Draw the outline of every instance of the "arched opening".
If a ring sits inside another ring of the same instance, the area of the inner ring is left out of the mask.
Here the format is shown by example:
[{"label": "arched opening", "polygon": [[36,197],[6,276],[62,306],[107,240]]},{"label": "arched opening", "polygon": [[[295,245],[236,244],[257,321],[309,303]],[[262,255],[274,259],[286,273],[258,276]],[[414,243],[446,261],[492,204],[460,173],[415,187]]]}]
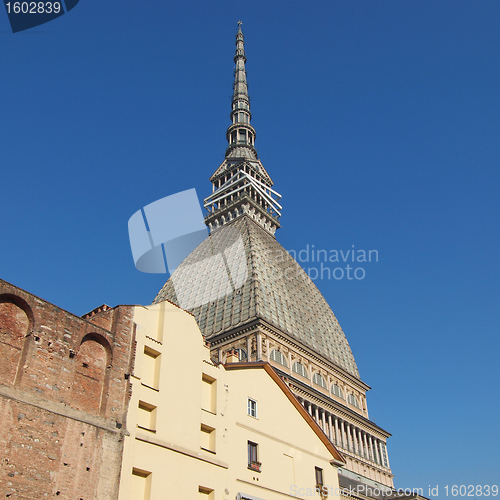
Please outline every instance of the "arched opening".
[{"label": "arched opening", "polygon": [[73,386],[73,400],[77,408],[88,411],[92,411],[99,412],[103,401],[104,389],[106,381],[106,373],[110,358],[110,348],[106,339],[96,334],[90,334],[85,336],[75,357],[75,374]]},{"label": "arched opening", "polygon": [[327,388],[326,382],[323,376],[319,373],[315,373],[313,376],[313,383],[325,389]]},{"label": "arched opening", "polygon": [[285,356],[281,352],[276,349],[273,349],[270,354],[270,359],[275,362],[283,366],[288,367],[288,364]]},{"label": "arched opening", "polygon": [[0,381],[9,384],[14,384],[23,356],[25,346],[26,338],[32,330],[33,322],[33,315],[27,303],[21,298],[11,295],[0,295]]}]

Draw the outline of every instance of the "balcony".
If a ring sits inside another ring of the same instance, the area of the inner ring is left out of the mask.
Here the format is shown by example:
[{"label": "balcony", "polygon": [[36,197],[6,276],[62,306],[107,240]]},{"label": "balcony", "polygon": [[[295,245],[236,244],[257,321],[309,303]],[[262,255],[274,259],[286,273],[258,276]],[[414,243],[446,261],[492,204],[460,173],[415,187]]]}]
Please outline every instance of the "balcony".
[{"label": "balcony", "polygon": [[257,461],[250,461],[248,465],[248,469],[252,470],[256,472],[261,472],[261,463]]}]

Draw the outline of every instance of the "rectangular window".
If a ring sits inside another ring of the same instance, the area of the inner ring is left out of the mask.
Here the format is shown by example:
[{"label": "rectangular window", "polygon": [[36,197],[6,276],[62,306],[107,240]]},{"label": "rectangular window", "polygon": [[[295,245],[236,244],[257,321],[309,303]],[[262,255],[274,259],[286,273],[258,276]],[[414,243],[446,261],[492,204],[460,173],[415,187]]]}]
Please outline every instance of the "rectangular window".
[{"label": "rectangular window", "polygon": [[217,389],[216,391],[217,386],[216,379],[205,374],[202,374],[202,398],[201,405],[202,409],[215,414],[217,411],[216,407]]},{"label": "rectangular window", "polygon": [[138,409],[137,426],[141,428],[155,432],[156,430],[156,406],[147,403],[142,401],[139,401]]},{"label": "rectangular window", "polygon": [[149,347],[145,345],[144,350],[143,363],[143,367],[141,377],[141,382],[145,385],[152,388],[157,389],[159,388],[160,362],[160,353]]},{"label": "rectangular window", "polygon": [[386,445],[384,444],[382,444],[382,455],[383,465],[384,467],[388,467],[388,461],[387,456]]},{"label": "rectangular window", "polygon": [[132,468],[132,478],[131,485],[130,498],[133,498],[135,500],[150,500],[151,486],[151,472],[136,468]]},{"label": "rectangular window", "polygon": [[216,445],[215,436],[215,429],[211,427],[201,423],[201,448],[212,453],[215,453],[215,443]]},{"label": "rectangular window", "polygon": [[252,417],[257,418],[257,403],[255,400],[248,398],[247,403],[247,414]]},{"label": "rectangular window", "polygon": [[323,469],[318,467],[315,467],[315,471],[316,487],[325,485],[324,484],[323,473]]},{"label": "rectangular window", "polygon": [[214,490],[210,488],[199,486],[199,496],[200,500],[213,500],[214,498]]},{"label": "rectangular window", "polygon": [[248,441],[248,468],[255,471],[260,472],[261,470],[261,464],[258,460],[258,444],[254,443],[255,442]]}]

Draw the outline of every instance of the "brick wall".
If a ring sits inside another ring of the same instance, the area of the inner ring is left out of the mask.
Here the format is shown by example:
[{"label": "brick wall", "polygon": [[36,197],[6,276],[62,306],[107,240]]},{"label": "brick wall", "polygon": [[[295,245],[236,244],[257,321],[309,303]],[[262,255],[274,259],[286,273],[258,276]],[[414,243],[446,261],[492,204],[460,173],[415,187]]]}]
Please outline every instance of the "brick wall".
[{"label": "brick wall", "polygon": [[0,281],[0,498],[40,500],[46,498],[96,500],[109,500],[117,498],[125,419],[130,390],[128,376],[130,372],[134,339],[133,306],[120,306],[81,318],[1,280]]}]

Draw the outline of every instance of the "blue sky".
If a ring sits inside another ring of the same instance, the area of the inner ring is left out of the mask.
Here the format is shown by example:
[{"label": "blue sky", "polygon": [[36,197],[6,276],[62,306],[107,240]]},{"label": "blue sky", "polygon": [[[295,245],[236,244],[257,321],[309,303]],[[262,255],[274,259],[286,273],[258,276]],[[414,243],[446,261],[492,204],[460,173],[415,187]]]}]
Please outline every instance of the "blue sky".
[{"label": "blue sky", "polygon": [[500,7],[498,0],[375,0],[212,2],[147,2],[82,0],[71,12],[52,22],[26,32],[11,34],[6,13],[0,13],[1,167],[0,277],[79,315],[101,304],[150,304],[166,277],[142,274],[134,269],[127,233],[127,220],[139,208],[167,195],[194,187],[202,198],[210,193],[209,177],[222,161],[229,118],[236,20],[244,20],[248,77],[259,155],[283,197],[283,216],[277,238],[288,249],[377,249],[379,260],[365,265],[364,280],[319,280],[315,281],[336,314],[352,347],[363,380],[374,388],[368,394],[370,417],[393,434],[387,446],[397,488],[440,486],[439,497],[445,496],[444,485],[498,483],[500,438],[498,433],[499,395],[499,209]]}]

